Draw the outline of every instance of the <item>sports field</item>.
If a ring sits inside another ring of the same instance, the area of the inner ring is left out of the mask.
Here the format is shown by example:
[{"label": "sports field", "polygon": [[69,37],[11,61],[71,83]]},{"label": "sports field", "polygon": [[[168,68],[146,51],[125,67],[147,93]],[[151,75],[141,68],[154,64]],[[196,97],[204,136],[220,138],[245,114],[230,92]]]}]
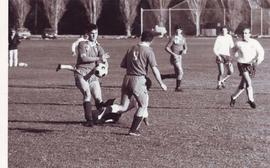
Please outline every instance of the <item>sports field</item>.
[{"label": "sports field", "polygon": [[[138,137],[127,136],[127,133],[132,121],[134,109],[123,115],[118,124],[109,124],[92,128],[82,126],[84,120],[81,94],[74,84],[73,72],[65,71],[54,72],[58,63],[74,64],[76,60],[71,54],[71,43],[76,39],[56,40],[25,40],[19,47],[19,58],[21,62],[25,62],[30,65],[26,68],[19,68],[9,69],[8,126],[8,163],[10,168],[127,168],[228,168],[270,168],[270,39],[259,39],[266,51],[264,62],[258,67],[256,77],[253,81],[257,109],[253,109],[246,103],[247,97],[244,92],[237,101],[234,108],[229,107],[230,95],[235,91],[240,79],[236,65],[234,61],[235,72],[226,84],[226,88],[222,90],[216,90],[217,67],[212,50],[214,39],[208,39],[188,38],[188,54],[183,57],[184,69],[183,92],[174,92],[175,80],[164,80],[169,89],[165,92],[160,89],[150,70],[149,72],[153,85],[150,92],[150,103],[149,112],[150,126],[141,125],[142,136]],[[111,55],[109,73],[102,81],[103,100],[114,98],[119,102],[121,84],[124,72],[119,65],[126,50],[131,44],[137,43],[139,39],[118,40],[112,39],[100,39],[99,41]],[[171,73],[173,69],[169,62],[169,55],[163,50],[168,39],[155,39],[153,46],[161,73]]]}]

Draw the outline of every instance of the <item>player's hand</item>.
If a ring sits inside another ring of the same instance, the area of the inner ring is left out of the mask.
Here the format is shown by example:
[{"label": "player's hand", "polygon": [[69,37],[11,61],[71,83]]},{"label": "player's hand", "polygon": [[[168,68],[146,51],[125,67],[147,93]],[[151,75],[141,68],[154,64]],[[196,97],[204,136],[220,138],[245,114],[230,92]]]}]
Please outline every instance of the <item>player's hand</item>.
[{"label": "player's hand", "polygon": [[110,55],[107,53],[106,53],[102,55],[101,59],[104,63],[109,57],[110,59]]},{"label": "player's hand", "polygon": [[186,54],[188,52],[185,50],[183,50],[183,54]]},{"label": "player's hand", "polygon": [[74,52],[72,52],[72,56],[76,56],[76,53]]},{"label": "player's hand", "polygon": [[160,85],[163,90],[166,91],[167,91],[167,87],[164,83],[160,83],[162,84]]}]

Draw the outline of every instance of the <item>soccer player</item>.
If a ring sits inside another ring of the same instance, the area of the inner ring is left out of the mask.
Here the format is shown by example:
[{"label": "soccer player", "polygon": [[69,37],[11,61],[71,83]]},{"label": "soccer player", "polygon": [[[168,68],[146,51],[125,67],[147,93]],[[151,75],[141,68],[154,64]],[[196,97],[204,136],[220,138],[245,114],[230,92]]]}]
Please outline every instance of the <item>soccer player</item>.
[{"label": "soccer player", "polygon": [[180,26],[176,26],[175,31],[176,31],[174,36],[171,38],[166,46],[165,50],[171,55],[170,57],[170,61],[174,68],[174,74],[163,74],[161,75],[162,79],[171,78],[176,78],[176,86],[175,91],[177,92],[181,92],[183,91],[180,86],[181,86],[181,82],[183,77],[184,72],[183,71],[182,59],[182,55],[187,53],[187,45],[186,40],[182,33],[183,31],[182,27]]},{"label": "soccer player", "polygon": [[231,97],[230,106],[232,107],[235,105],[237,97],[245,90],[247,91],[248,100],[248,104],[252,107],[250,108],[256,108],[256,105],[254,100],[252,83],[252,79],[255,75],[256,66],[260,64],[261,64],[264,59],[264,50],[260,43],[256,40],[252,38],[251,39],[251,35],[250,28],[244,28],[242,33],[242,40],[237,42],[236,43],[234,49],[233,47],[233,51],[236,53],[235,56],[237,60],[238,69],[241,77],[241,80],[239,85],[236,91]]},{"label": "soccer player", "polygon": [[95,103],[97,109],[100,109],[102,105],[102,100],[101,89],[98,77],[91,73],[90,72],[95,68],[96,64],[100,61],[105,62],[110,56],[104,52],[104,50],[101,46],[101,45],[97,43],[98,32],[98,28],[95,24],[91,24],[89,27],[89,40],[85,41],[81,41],[78,46],[78,53],[77,62],[75,66],[74,76],[75,78],[75,83],[77,87],[81,92],[83,96],[83,103],[85,118],[87,122],[86,121],[86,126],[90,126],[90,127],[94,125],[94,121],[93,117],[92,106],[90,102],[92,97],[91,96],[92,94],[94,99]]},{"label": "soccer player", "polygon": [[141,122],[148,112],[147,112],[149,97],[146,85],[146,77],[149,64],[156,79],[160,85],[163,90],[167,90],[167,86],[162,82],[159,70],[158,71],[155,55],[152,48],[150,46],[152,42],[154,36],[152,32],[148,31],[144,31],[141,36],[141,42],[138,44],[130,48],[125,55],[121,63],[121,67],[126,69],[126,74],[123,80],[121,92],[121,104],[119,105],[115,104],[107,108],[99,115],[100,119],[104,114],[113,113],[119,113],[126,112],[129,106],[130,101],[132,96],[134,96],[138,104],[138,107],[133,119],[133,121],[129,131],[129,135],[140,136],[140,134],[138,130]]},{"label": "soccer player", "polygon": [[[231,50],[234,46],[233,38],[232,37],[228,32],[228,28],[226,27],[222,27],[220,33],[221,31],[221,34],[217,36],[217,37],[215,41],[213,49],[214,53],[216,56],[216,61],[218,68],[217,88],[219,90],[223,88],[225,88],[225,81],[230,77],[233,72],[234,71],[232,62],[231,61]],[[223,78],[225,68],[226,66],[227,72],[227,76]]]},{"label": "soccer player", "polygon": [[9,33],[9,37],[8,41],[9,43],[8,47],[9,51],[8,63],[9,67],[14,67],[12,66],[17,67],[18,65],[18,45],[20,44],[20,40],[18,35],[15,29],[13,28],[12,27]]}]

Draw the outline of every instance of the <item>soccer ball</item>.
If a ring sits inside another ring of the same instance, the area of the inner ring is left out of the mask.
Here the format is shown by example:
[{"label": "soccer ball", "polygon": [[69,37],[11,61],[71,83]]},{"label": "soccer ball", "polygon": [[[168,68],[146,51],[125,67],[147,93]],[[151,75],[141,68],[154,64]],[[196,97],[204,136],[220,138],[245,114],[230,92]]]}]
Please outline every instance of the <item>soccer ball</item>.
[{"label": "soccer ball", "polygon": [[108,73],[108,63],[106,62],[102,62],[98,63],[95,69],[95,75],[100,78],[101,78],[107,75]]}]

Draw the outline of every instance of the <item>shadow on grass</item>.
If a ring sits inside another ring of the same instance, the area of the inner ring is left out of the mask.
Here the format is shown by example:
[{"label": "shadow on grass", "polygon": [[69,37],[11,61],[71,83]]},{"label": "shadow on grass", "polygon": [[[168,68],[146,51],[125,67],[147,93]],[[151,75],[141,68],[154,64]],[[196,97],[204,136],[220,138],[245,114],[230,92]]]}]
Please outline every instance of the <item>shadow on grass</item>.
[{"label": "shadow on grass", "polygon": [[59,106],[57,105],[62,106],[82,106],[82,104],[74,103],[36,103],[30,102],[32,103],[22,102],[9,102],[9,104],[22,105],[55,105]]},{"label": "shadow on grass", "polygon": [[8,120],[9,123],[29,123],[44,124],[53,124],[57,125],[68,124],[77,125],[81,125],[85,123],[86,122],[80,121],[37,121],[21,120]]},{"label": "shadow on grass", "polygon": [[55,130],[41,129],[27,128],[9,128],[8,130],[12,131],[13,130],[17,130],[22,132],[33,133],[38,133],[36,134],[41,133],[49,133],[54,131]]},{"label": "shadow on grass", "polygon": [[[84,121],[38,121],[22,120],[8,120],[9,123],[29,123],[40,124],[44,124],[61,125],[80,125],[84,127],[88,127],[86,126]],[[129,128],[129,127],[120,122],[116,123],[105,123],[96,125],[94,126],[100,127],[104,127],[106,126],[110,127],[125,128]]]}]

